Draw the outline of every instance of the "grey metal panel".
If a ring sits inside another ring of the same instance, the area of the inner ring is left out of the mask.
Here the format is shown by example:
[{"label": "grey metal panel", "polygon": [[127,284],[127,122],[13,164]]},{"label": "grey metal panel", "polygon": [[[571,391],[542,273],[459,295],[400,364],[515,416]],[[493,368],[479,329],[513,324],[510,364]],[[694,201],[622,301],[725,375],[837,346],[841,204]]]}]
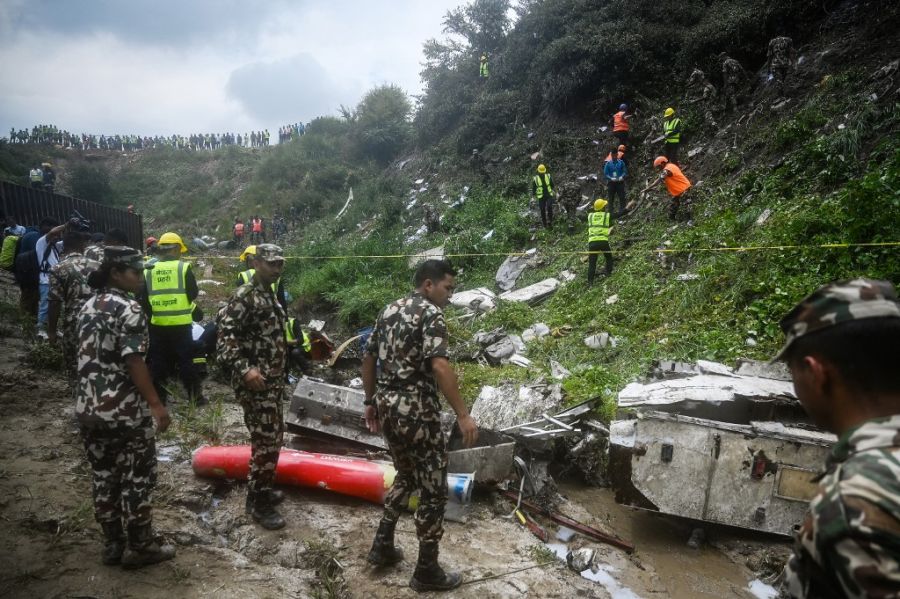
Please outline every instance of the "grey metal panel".
[{"label": "grey metal panel", "polygon": [[[785,535],[790,535],[803,518],[807,508],[806,502],[779,496],[776,492],[779,470],[783,466],[809,471],[820,469],[830,450],[829,444],[819,439],[796,434],[759,432],[752,427],[668,414],[642,414],[635,426],[635,443],[631,459],[631,484],[663,513]],[[665,444],[671,447],[671,461],[664,461],[663,454]],[[754,461],[761,463],[759,475],[754,477]]]}]

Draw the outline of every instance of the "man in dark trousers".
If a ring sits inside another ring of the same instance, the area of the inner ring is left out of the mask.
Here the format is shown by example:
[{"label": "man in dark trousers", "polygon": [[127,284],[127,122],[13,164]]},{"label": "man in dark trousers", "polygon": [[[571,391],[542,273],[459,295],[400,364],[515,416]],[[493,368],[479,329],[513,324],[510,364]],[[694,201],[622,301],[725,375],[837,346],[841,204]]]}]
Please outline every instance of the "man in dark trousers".
[{"label": "man in dark trousers", "polygon": [[244,411],[244,419],[250,435],[251,457],[246,510],[254,520],[266,529],[275,530],[285,527],[285,520],[274,507],[283,500],[283,494],[273,488],[284,431],[283,412],[287,350],[285,331],[286,315],[271,288],[284,269],[283,249],[273,244],[259,244],[256,253],[256,269],[249,283],[239,287],[218,314],[218,361],[230,375],[235,394]]},{"label": "man in dark trousers", "polygon": [[609,245],[610,221],[610,214],[606,210],[607,200],[597,198],[594,203],[594,211],[588,215],[589,261],[587,278],[589,286],[593,284],[596,270],[596,265],[599,253],[603,253],[605,261],[605,272],[607,277],[611,275],[613,263],[611,249]]},{"label": "man in dark trousers", "polygon": [[532,178],[531,193],[532,197],[537,199],[539,206],[542,224],[547,228],[552,227],[553,213],[553,206],[556,196],[553,186],[553,181],[544,164],[540,164],[537,168],[537,174]]},{"label": "man in dark trousers", "polygon": [[190,263],[180,260],[180,255],[188,250],[178,235],[168,231],[160,237],[157,244],[156,255],[158,259],[151,270],[145,271],[146,288],[141,298],[142,304],[150,317],[148,361],[154,384],[163,403],[167,403],[168,393],[165,384],[174,375],[177,366],[182,382],[190,399],[199,403],[204,403],[199,379],[194,372],[191,329],[194,303],[199,291]]},{"label": "man in dark trousers", "polygon": [[[457,415],[457,421],[466,446],[471,446],[477,438],[477,427],[460,395],[456,375],[449,361],[448,333],[442,309],[449,301],[455,287],[455,270],[444,260],[426,260],[415,272],[413,293],[388,305],[380,315],[366,345],[362,367],[366,406],[365,419],[370,432],[382,431],[393,459],[397,474],[385,500],[385,508],[368,559],[369,563],[378,566],[394,565],[403,559],[403,553],[393,545],[395,527],[413,492],[419,491],[419,504],[414,516],[419,544],[418,560],[410,585],[415,591],[448,590],[458,587],[463,579],[460,573],[444,571],[438,563],[438,546],[443,534],[443,519],[448,490],[447,483],[448,454],[440,417],[439,388]],[[375,365],[380,362],[380,373]]]}]

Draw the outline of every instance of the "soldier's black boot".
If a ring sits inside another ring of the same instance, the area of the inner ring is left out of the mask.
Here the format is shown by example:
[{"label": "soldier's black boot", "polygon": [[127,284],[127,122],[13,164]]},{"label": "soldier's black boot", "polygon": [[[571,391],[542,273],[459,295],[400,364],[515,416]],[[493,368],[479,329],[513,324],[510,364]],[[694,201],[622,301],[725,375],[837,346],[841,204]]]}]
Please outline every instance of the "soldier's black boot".
[{"label": "soldier's black boot", "polygon": [[373,544],[366,560],[374,566],[390,566],[396,564],[403,560],[403,551],[395,547],[394,541],[396,521],[391,521],[383,518],[380,522]]},{"label": "soldier's black boot", "polygon": [[269,489],[265,491],[265,492],[271,505],[274,506],[278,505],[283,502],[285,496],[283,491],[275,489]]},{"label": "soldier's black boot", "polygon": [[128,545],[121,558],[121,563],[124,568],[130,569],[158,563],[173,558],[176,552],[174,545],[164,544],[154,538],[151,526],[147,525],[128,525]]},{"label": "soldier's black boot", "polygon": [[276,511],[270,498],[270,490],[262,490],[248,493],[246,508],[253,520],[268,530],[277,530],[283,528],[286,524],[284,518]]},{"label": "soldier's black boot", "polygon": [[101,523],[101,527],[105,538],[105,543],[102,555],[102,563],[105,565],[117,565],[121,563],[122,556],[125,550],[127,541],[121,521]]},{"label": "soldier's black boot", "polygon": [[410,581],[410,587],[417,592],[452,590],[460,586],[463,578],[459,572],[445,572],[438,563],[438,543],[420,543],[418,559],[415,571]]}]

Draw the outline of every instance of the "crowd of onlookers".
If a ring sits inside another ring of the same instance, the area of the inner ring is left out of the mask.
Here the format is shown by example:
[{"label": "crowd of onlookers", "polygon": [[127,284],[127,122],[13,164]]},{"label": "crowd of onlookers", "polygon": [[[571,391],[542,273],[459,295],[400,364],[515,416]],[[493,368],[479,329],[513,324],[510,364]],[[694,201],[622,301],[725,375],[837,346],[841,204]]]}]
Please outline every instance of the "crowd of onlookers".
[{"label": "crowd of onlookers", "polygon": [[[228,146],[255,148],[270,146],[270,134],[268,129],[241,134],[232,132],[183,135],[174,134],[170,136],[110,135],[82,133],[78,134],[60,129],[54,125],[42,125],[18,130],[12,127],[9,133],[9,144],[37,144],[52,145],[70,149],[88,150],[133,151],[163,147],[190,150],[213,150]],[[279,131],[279,143],[284,143],[303,135],[307,126],[302,123],[282,126]]]}]

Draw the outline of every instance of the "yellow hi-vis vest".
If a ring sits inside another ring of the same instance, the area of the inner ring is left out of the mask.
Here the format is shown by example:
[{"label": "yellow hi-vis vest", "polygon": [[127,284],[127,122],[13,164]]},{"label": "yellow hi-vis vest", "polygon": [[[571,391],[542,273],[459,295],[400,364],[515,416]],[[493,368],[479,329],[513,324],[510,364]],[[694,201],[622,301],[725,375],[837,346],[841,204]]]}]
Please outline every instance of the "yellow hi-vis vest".
[{"label": "yellow hi-vis vest", "polygon": [[[250,283],[252,278],[255,273],[255,269],[249,269],[239,273],[239,278],[244,285]],[[271,285],[272,291],[277,294],[278,287],[280,283],[280,277],[276,282]]]},{"label": "yellow hi-vis vest", "polygon": [[680,133],[674,133],[676,129],[680,126],[681,122],[679,118],[674,118],[664,121],[665,143],[680,143]]},{"label": "yellow hi-vis vest", "polygon": [[588,230],[589,242],[602,241],[608,241],[609,237],[610,224],[610,213],[605,211],[595,212],[588,214]]},{"label": "yellow hi-vis vest", "polygon": [[[294,333],[296,318],[288,318],[285,324],[285,338],[288,343],[292,343],[297,339]],[[309,353],[311,350],[311,340],[307,333],[301,329],[302,342],[302,346],[305,352]]]},{"label": "yellow hi-vis vest", "polygon": [[552,186],[552,181],[549,173],[541,174],[535,175],[533,180],[536,188],[535,194],[537,199],[539,200],[543,198],[546,181],[546,191],[551,198],[554,194]]},{"label": "yellow hi-vis vest", "polygon": [[252,278],[255,273],[255,269],[249,269],[239,273],[239,278],[243,284],[249,284]]},{"label": "yellow hi-vis vest", "polygon": [[186,291],[186,272],[191,267],[188,263],[178,260],[157,261],[152,270],[145,271],[145,277],[148,297],[151,308],[151,324],[161,326],[170,326],[191,325],[193,306],[188,299]]}]

